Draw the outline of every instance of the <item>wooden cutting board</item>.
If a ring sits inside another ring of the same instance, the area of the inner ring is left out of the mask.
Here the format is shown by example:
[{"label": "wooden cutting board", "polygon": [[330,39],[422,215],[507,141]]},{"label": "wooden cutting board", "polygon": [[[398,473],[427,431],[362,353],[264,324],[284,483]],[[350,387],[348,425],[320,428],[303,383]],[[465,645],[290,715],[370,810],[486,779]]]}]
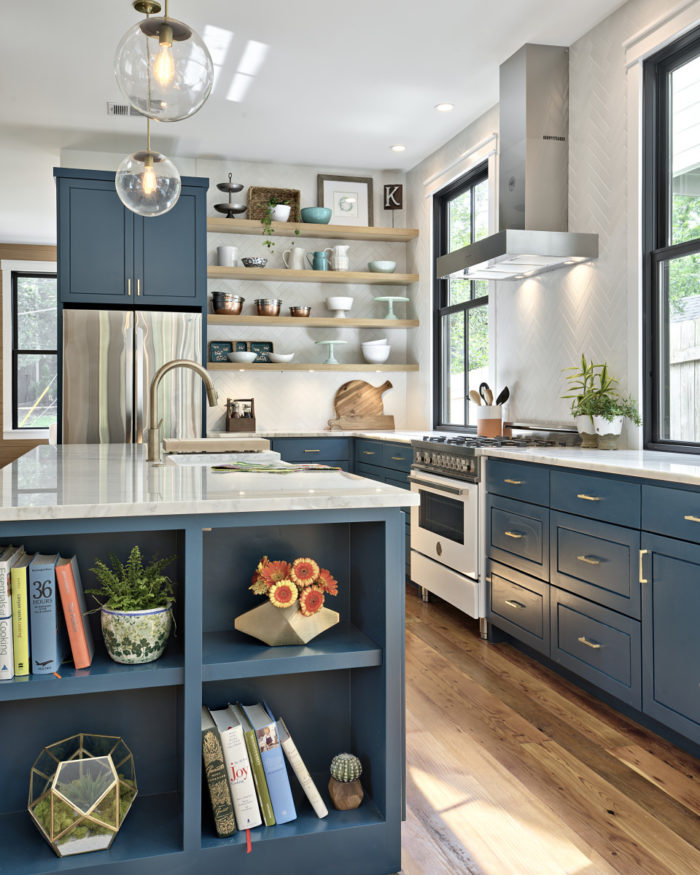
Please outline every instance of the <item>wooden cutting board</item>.
[{"label": "wooden cutting board", "polygon": [[392,387],[392,383],[388,381],[381,385],[376,387],[362,380],[351,380],[341,385],[336,393],[334,404],[337,420],[329,420],[330,428],[355,428],[394,429],[394,424],[393,416],[384,415],[382,397],[383,393]]}]

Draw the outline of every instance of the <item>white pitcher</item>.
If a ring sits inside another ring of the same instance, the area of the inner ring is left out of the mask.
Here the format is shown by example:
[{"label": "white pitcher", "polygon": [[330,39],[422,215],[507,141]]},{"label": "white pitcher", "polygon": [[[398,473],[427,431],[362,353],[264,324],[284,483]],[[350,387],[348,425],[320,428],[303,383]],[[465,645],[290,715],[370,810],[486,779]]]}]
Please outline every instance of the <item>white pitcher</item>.
[{"label": "white pitcher", "polygon": [[348,258],[349,245],[337,245],[333,247],[328,247],[325,251],[329,254],[329,258],[331,269],[339,271],[343,270],[347,271],[349,266],[349,256]]},{"label": "white pitcher", "polygon": [[299,270],[306,269],[305,260],[304,262],[306,251],[303,247],[293,246],[283,251],[282,256],[285,265],[288,269]]}]

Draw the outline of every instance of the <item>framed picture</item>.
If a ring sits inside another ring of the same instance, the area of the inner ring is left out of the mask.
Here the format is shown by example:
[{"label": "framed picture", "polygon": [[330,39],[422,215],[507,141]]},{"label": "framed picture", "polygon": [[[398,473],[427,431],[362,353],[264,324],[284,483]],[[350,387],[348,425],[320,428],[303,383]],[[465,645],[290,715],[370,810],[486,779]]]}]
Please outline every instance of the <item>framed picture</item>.
[{"label": "framed picture", "polygon": [[209,362],[228,362],[227,355],[235,349],[232,341],[211,341],[209,344]]},{"label": "framed picture", "polygon": [[318,196],[318,205],[332,209],[330,223],[355,226],[373,226],[373,178],[353,177],[317,174]]},{"label": "framed picture", "polygon": [[254,363],[270,363],[269,353],[273,352],[273,342],[249,342],[249,351],[258,353],[256,359],[255,357]]}]

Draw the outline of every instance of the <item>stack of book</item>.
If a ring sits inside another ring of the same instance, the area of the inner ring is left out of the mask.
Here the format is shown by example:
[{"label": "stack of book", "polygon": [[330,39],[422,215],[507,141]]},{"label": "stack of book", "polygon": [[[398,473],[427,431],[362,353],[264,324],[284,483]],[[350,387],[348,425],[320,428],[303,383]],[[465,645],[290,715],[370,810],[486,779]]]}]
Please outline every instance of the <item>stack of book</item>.
[{"label": "stack of book", "polygon": [[284,759],[285,754],[318,818],[326,817],[328,811],[282,719],[275,720],[265,704],[243,705],[239,703],[220,709],[212,710],[202,707],[202,745],[205,775],[207,780],[217,834],[223,837],[232,835],[236,828],[247,830],[261,825],[270,826],[295,820],[297,816]]},{"label": "stack of book", "polygon": [[85,600],[76,557],[62,558],[58,555],[31,554],[17,546],[0,547],[0,681],[33,674],[55,674],[70,651],[76,668],[88,668],[92,663],[94,648],[90,626],[86,613]]}]

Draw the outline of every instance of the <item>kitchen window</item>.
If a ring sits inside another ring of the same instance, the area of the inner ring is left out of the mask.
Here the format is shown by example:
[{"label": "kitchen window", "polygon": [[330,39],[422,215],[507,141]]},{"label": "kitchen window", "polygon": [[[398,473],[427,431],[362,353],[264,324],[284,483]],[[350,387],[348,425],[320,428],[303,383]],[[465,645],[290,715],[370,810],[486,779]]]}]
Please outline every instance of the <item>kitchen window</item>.
[{"label": "kitchen window", "polygon": [[[476,425],[470,418],[469,391],[488,379],[488,281],[458,278],[440,279],[436,277],[434,281],[434,424],[436,428],[459,429]],[[437,257],[486,237],[489,233],[488,176],[487,164],[483,164],[443,189],[434,196],[434,253]]]},{"label": "kitchen window", "polygon": [[57,282],[55,273],[33,269],[31,263],[23,265],[24,270],[13,269],[3,261],[3,282],[4,292],[3,314],[5,322],[3,371],[4,431],[19,435],[49,428],[57,419],[58,384],[57,377]]},{"label": "kitchen window", "polygon": [[700,441],[700,123],[700,29],[696,29],[647,60],[644,71],[644,263],[645,446],[657,449],[697,452]]}]

